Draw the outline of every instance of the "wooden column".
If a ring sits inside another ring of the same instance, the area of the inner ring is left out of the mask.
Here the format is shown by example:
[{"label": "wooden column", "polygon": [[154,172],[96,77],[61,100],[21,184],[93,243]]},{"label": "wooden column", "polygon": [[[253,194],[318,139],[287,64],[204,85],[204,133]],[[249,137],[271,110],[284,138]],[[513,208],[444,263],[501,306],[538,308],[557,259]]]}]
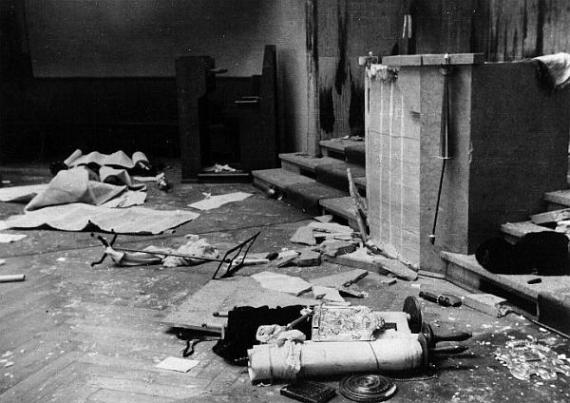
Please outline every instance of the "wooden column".
[{"label": "wooden column", "polygon": [[202,158],[200,132],[200,120],[199,107],[201,98],[206,95],[211,74],[212,75],[211,71],[214,67],[214,60],[206,56],[187,56],[176,59],[176,73],[180,142],[180,147],[182,167],[182,182],[192,182],[197,180],[197,175],[202,167]]},{"label": "wooden column", "polygon": [[319,95],[318,91],[319,85],[318,25],[318,0],[306,0],[306,39],[307,61],[307,72],[308,112],[308,126],[305,149],[303,151],[313,156],[318,156],[320,152],[319,142],[320,138],[319,111]]}]

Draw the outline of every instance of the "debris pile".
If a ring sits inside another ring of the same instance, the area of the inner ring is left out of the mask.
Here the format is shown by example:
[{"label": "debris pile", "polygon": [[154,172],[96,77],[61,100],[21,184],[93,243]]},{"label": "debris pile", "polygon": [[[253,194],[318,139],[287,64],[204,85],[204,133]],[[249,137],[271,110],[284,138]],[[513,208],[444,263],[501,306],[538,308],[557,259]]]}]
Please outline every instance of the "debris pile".
[{"label": "debris pile", "polygon": [[518,379],[526,381],[530,381],[532,375],[534,375],[545,381],[551,381],[556,380],[559,373],[570,378],[570,359],[564,354],[559,354],[552,350],[550,346],[538,343],[536,340],[513,339],[506,342],[505,346],[497,349],[494,353],[496,359],[509,369],[512,376]]}]

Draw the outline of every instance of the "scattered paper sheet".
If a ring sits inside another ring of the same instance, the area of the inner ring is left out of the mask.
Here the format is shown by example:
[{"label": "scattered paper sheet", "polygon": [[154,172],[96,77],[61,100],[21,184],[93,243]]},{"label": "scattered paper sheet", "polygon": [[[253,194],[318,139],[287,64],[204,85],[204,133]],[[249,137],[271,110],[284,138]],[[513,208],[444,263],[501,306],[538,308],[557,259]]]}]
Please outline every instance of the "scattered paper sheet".
[{"label": "scattered paper sheet", "polygon": [[26,214],[9,217],[4,223],[6,228],[35,228],[45,225],[55,229],[67,231],[83,231],[90,223],[104,231],[120,233],[143,233],[158,234],[192,220],[200,215],[194,212],[177,210],[170,211],[156,210],[140,207],[133,207],[122,209],[109,208],[100,206],[95,206],[79,203],[73,203],[66,205],[46,207]]},{"label": "scattered paper sheet", "polygon": [[237,201],[241,201],[247,198],[252,195],[250,193],[240,192],[236,192],[223,195],[216,196],[212,196],[201,201],[190,204],[187,206],[201,210],[209,210],[217,208],[223,205],[228,203]]},{"label": "scattered paper sheet", "polygon": [[292,294],[297,296],[309,290],[313,287],[311,284],[299,277],[295,277],[266,271],[252,275],[251,277],[258,281],[262,287],[269,289],[286,293]]},{"label": "scattered paper sheet", "polygon": [[24,234],[0,234],[0,243],[10,243],[21,240],[22,239],[26,237],[26,235]]},{"label": "scattered paper sheet", "polygon": [[200,361],[194,360],[185,359],[171,356],[172,357],[168,357],[156,365],[156,368],[164,369],[169,370],[186,373],[196,366],[200,363]]},{"label": "scattered paper sheet", "polygon": [[17,186],[2,188],[0,188],[0,201],[5,202],[17,202],[26,203],[38,194],[44,191],[48,186],[48,184],[37,184],[35,185]]}]

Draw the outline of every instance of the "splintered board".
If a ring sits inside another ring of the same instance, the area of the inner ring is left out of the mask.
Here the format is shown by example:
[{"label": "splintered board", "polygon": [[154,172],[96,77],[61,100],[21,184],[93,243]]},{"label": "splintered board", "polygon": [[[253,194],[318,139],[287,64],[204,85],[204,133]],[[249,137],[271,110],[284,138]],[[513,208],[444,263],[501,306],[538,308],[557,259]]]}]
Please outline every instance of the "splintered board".
[{"label": "splintered board", "polygon": [[219,332],[226,326],[227,318],[214,316],[213,312],[226,312],[238,306],[250,306],[255,307],[266,306],[273,308],[278,306],[301,305],[315,305],[320,303],[314,299],[297,297],[287,294],[262,288],[256,280],[248,277],[234,277],[221,280],[211,280],[197,292],[188,298],[178,307],[171,312],[162,322],[173,327]]}]

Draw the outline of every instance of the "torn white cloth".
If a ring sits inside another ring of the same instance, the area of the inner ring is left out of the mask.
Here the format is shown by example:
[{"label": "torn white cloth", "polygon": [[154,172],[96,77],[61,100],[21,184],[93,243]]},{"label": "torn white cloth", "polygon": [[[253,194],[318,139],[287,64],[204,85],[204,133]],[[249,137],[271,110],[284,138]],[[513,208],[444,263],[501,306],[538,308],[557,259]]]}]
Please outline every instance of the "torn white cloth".
[{"label": "torn white cloth", "polygon": [[122,209],[109,208],[100,206],[94,206],[81,203],[71,203],[73,204],[47,207],[21,215],[12,216],[0,224],[0,228],[35,228],[45,225],[55,229],[67,231],[82,231],[92,224],[104,231],[120,233],[143,233],[158,234],[192,220],[200,215],[194,212],[177,210],[169,211],[156,210],[140,207],[133,207]]},{"label": "torn white cloth", "polygon": [[118,186],[99,182],[92,180],[93,174],[90,170],[83,168],[76,168],[78,169],[64,170],[59,172],[52,180],[46,189],[35,196],[24,208],[28,211],[36,210],[43,207],[73,203],[84,203],[96,205],[100,205],[108,201],[117,196],[126,190],[127,186]]},{"label": "torn white cloth", "polygon": [[[151,253],[133,252],[118,251],[108,246],[105,250],[105,255],[109,256],[117,266],[126,267],[138,266],[151,265],[158,264],[162,262],[162,256],[150,254]],[[150,246],[149,248],[145,248],[145,250],[150,250]]]},{"label": "torn white cloth", "polygon": [[570,81],[570,54],[562,52],[559,53],[537,57],[532,60],[538,61],[541,67],[547,71],[550,78],[550,83],[554,89],[559,89],[565,87]]},{"label": "torn white cloth", "polygon": [[241,201],[251,196],[251,193],[239,192],[232,193],[216,196],[211,196],[201,201],[190,204],[187,206],[201,210],[209,210],[217,208],[223,205],[228,203],[237,201]]},{"label": "torn white cloth", "polygon": [[[127,207],[131,205],[142,204],[147,196],[140,192],[136,195],[132,193],[125,195],[128,188],[143,190],[147,187],[143,184],[134,184],[126,171],[107,167],[102,167],[100,171],[103,182],[99,181],[99,177],[92,171],[85,167],[78,167],[68,170],[62,170],[53,178],[51,182],[30,201],[25,209],[29,211],[36,210],[42,207],[74,203],[83,203],[95,205],[102,205],[108,203],[107,207]],[[124,195],[122,199],[110,202],[120,195]]]},{"label": "torn white cloth", "polygon": [[96,151],[83,156],[82,151],[78,149],[73,152],[64,162],[65,165],[69,167],[76,167],[82,165],[88,165],[92,164],[100,166],[106,166],[117,167],[127,169],[132,169],[139,163],[149,164],[149,161],[145,154],[141,152],[134,152],[131,159],[128,155],[121,150],[111,154],[103,154]]}]

